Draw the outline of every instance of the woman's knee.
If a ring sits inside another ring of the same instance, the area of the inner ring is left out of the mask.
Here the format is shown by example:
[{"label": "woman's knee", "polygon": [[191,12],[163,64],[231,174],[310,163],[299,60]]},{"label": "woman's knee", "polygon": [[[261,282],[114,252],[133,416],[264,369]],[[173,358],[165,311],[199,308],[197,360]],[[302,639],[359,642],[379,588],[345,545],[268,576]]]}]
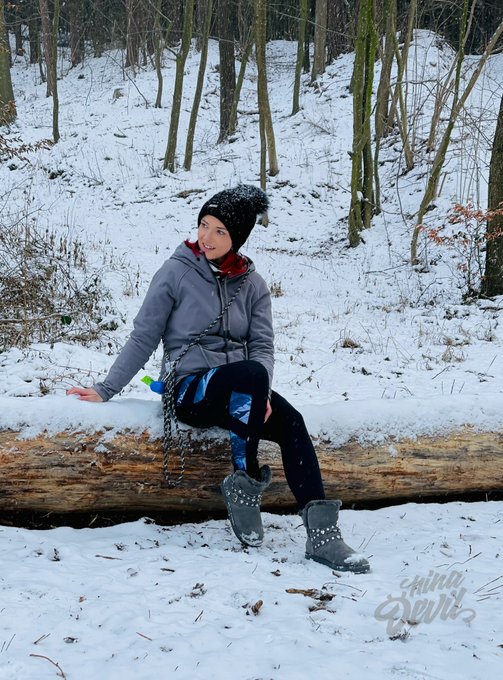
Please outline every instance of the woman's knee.
[{"label": "woman's knee", "polygon": [[247,374],[249,380],[256,385],[266,386],[268,389],[269,382],[269,378],[267,370],[264,365],[259,362],[255,360],[246,360],[242,362],[243,368]]}]

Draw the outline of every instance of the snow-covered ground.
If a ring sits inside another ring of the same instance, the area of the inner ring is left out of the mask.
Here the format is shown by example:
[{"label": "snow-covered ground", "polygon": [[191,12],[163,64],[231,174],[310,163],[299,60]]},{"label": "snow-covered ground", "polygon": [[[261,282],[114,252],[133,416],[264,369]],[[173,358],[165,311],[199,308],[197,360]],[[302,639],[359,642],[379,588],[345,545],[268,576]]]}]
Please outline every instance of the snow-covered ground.
[{"label": "snow-covered ground", "polygon": [[[316,672],[321,678],[486,678],[501,668],[502,502],[409,506],[373,511],[342,511],[341,520],[348,542],[371,558],[371,574],[338,576],[303,558],[303,531],[299,517],[266,516],[267,538],[262,549],[243,551],[223,521],[166,528],[140,521],[105,529],[34,531],[0,527],[0,679],[91,678],[303,678]],[[301,113],[290,117],[294,44],[270,44],[270,91],[281,174],[269,180],[270,225],[256,227],[245,248],[273,291],[277,359],[274,387],[305,413],[309,430],[339,444],[355,436],[367,441],[440,432],[468,424],[481,429],[501,429],[503,422],[502,300],[463,302],[464,282],[459,252],[420,240],[421,266],[409,266],[410,239],[431,160],[425,150],[432,110],[432,79],[448,69],[449,53],[432,34],[420,33],[413,51],[408,96],[413,118],[417,166],[404,175],[399,139],[389,138],[381,152],[383,209],[357,249],[347,248],[351,135],[350,54],[336,61],[313,89],[304,82]],[[170,174],[161,170],[168,130],[173,61],[166,58],[164,109],[153,109],[157,79],[150,69],[132,78],[122,76],[119,55],[111,53],[73,70],[61,65],[64,76],[59,82],[61,140],[55,147],[0,166],[1,205],[4,219],[27,212],[40,224],[84,240],[90,264],[103,271],[117,309],[109,345],[37,344],[26,350],[13,349],[0,355],[0,428],[12,427],[27,436],[41,430],[106,428],[159,428],[160,402],[136,377],[120,397],[105,405],[82,404],[63,395],[73,383],[91,384],[105,374],[128,333],[151,276],[181,240],[195,234],[198,209],[212,193],[240,181],[258,184],[259,148],[253,65],[243,87],[238,133],[232,143],[218,146],[218,52],[211,44],[207,80],[197,128],[193,171]],[[435,210],[428,213],[428,227],[442,226],[455,202],[486,204],[489,153],[503,84],[503,54],[492,58],[456,130]],[[51,105],[35,68],[18,57],[12,71],[19,117],[10,135],[31,144],[51,136]],[[385,601],[403,592],[402,608],[424,598],[432,602],[428,624],[421,613],[397,609],[393,616],[407,621],[399,631],[387,630]],[[198,54],[189,57],[179,140],[180,160],[195,84]],[[314,611],[320,598],[286,592],[288,588],[313,589],[333,598]],[[407,585],[416,576],[431,580],[431,591],[411,592]],[[159,351],[146,366],[145,373],[158,374]],[[264,603],[256,616],[249,608],[261,599]],[[457,591],[455,610],[447,601]]]},{"label": "snow-covered ground", "polygon": [[101,529],[30,531],[0,527],[2,558],[0,568],[0,679],[5,680],[43,680],[59,676],[55,662],[69,680],[179,678],[209,680],[301,680],[314,676],[320,678],[446,680],[497,678],[501,673],[503,635],[501,624],[503,506],[500,502],[406,505],[374,511],[343,511],[341,524],[347,539],[370,556],[373,571],[366,575],[337,574],[303,558],[304,533],[299,518],[265,515],[266,540],[260,549],[241,549],[226,523],[219,521],[162,528],[145,520]]}]

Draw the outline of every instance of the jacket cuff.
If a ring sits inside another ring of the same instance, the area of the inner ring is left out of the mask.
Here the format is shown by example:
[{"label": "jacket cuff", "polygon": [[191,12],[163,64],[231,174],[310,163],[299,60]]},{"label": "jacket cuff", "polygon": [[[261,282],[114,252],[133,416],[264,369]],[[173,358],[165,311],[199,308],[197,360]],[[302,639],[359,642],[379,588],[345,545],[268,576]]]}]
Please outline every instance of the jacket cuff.
[{"label": "jacket cuff", "polygon": [[95,383],[92,387],[99,395],[102,399],[105,402],[111,399],[113,395],[109,393],[109,392],[102,383]]}]

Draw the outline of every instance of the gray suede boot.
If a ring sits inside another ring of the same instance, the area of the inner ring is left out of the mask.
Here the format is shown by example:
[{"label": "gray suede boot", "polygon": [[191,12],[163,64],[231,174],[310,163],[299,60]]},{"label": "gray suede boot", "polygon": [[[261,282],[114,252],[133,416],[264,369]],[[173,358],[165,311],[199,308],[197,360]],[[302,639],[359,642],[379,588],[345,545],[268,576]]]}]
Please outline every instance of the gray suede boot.
[{"label": "gray suede boot", "polygon": [[364,573],[370,570],[369,562],[345,543],[341,536],[340,530],[337,524],[341,500],[315,500],[308,503],[300,513],[307,531],[306,558],[316,561],[338,571],[351,571],[357,573]]},{"label": "gray suede boot", "polygon": [[261,481],[254,480],[244,470],[238,470],[224,478],[221,484],[221,489],[228,512],[230,522],[235,534],[243,545],[256,547],[262,543],[264,532],[260,512],[261,494],[270,483],[272,476],[269,466],[264,465],[260,470]]}]

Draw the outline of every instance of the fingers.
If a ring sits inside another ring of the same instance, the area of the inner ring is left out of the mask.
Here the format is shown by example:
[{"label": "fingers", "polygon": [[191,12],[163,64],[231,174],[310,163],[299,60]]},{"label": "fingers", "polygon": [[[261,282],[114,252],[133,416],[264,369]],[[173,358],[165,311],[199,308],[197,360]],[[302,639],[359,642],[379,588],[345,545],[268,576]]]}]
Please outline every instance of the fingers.
[{"label": "fingers", "polygon": [[71,395],[75,394],[81,396],[86,396],[90,394],[90,393],[95,391],[90,388],[73,387],[68,390],[67,391],[67,395]]},{"label": "fingers", "polygon": [[90,402],[103,402],[102,398],[98,395],[93,394],[91,395],[85,395],[79,396],[79,400]]},{"label": "fingers", "polygon": [[91,402],[102,402],[103,400],[101,396],[97,393],[95,389],[91,388],[72,387],[67,391],[67,395],[78,395],[79,400]]}]

